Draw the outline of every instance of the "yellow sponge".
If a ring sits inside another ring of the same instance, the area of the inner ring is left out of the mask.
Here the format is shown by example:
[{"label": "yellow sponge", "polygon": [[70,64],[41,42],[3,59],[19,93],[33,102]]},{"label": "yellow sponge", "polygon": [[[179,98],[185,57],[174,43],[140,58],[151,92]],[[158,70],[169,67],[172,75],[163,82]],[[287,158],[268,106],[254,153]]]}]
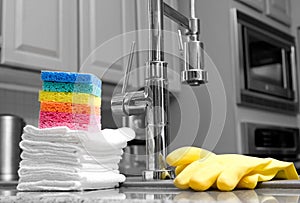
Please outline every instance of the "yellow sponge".
[{"label": "yellow sponge", "polygon": [[39,101],[42,102],[44,101],[59,102],[67,103],[84,104],[96,106],[101,106],[101,98],[96,96],[84,93],[80,93],[60,92],[54,92],[40,91],[39,94]]}]

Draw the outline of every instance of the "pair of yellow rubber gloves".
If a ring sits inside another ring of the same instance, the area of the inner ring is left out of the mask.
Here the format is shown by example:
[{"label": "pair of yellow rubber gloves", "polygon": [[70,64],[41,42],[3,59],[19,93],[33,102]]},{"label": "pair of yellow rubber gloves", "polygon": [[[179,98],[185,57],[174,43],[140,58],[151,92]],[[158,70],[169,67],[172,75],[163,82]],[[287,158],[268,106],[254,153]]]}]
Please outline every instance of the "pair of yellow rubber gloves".
[{"label": "pair of yellow rubber gloves", "polygon": [[227,154],[217,155],[204,149],[193,147],[182,147],[172,152],[168,155],[166,160],[169,165],[175,167],[175,171],[176,177],[174,181],[175,186],[181,189],[186,189],[191,188],[197,191],[204,191],[212,187],[217,188],[222,191],[230,191],[236,188],[241,188],[254,189],[258,182],[267,181],[274,178],[283,179],[299,179],[298,175],[293,163],[281,161],[270,158],[260,158],[236,154]]}]

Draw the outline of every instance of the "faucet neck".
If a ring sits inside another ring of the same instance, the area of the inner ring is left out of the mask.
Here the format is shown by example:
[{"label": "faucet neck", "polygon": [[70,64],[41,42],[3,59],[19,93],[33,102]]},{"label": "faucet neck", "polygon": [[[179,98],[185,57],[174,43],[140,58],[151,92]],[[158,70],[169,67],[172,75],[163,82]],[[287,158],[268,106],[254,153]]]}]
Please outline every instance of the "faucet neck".
[{"label": "faucet neck", "polygon": [[149,61],[163,61],[164,59],[164,44],[163,27],[164,5],[163,0],[148,0],[149,28],[150,32],[149,41],[149,49],[150,47],[149,56]]}]

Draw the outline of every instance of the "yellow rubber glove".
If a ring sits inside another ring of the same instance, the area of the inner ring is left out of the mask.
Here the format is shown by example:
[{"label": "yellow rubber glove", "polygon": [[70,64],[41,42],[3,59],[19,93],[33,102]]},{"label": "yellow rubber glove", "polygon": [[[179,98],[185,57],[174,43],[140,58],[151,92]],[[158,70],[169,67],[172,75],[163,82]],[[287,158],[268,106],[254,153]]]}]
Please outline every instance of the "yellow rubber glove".
[{"label": "yellow rubber glove", "polygon": [[[220,190],[225,191],[229,191],[235,188],[247,188],[251,189],[256,187],[257,182],[270,180],[275,177],[289,179],[298,179],[298,175],[293,164],[294,163],[284,162],[269,158],[264,159],[236,154],[232,154],[216,155],[206,150],[194,147],[184,147],[176,150],[168,155],[167,160],[168,164],[172,166],[177,166],[175,171],[178,175],[174,181],[176,187],[183,189],[191,188],[198,191],[206,190],[215,185]],[[196,154],[199,151],[201,155]],[[203,155],[204,151],[206,155]],[[198,160],[194,160],[198,157]]]}]

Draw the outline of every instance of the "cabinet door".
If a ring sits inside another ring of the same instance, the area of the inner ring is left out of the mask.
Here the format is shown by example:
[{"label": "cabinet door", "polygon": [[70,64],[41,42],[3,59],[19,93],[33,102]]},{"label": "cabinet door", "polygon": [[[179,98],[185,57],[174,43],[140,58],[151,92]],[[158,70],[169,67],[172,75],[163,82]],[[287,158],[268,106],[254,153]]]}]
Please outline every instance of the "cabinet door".
[{"label": "cabinet door", "polygon": [[264,9],[264,0],[238,0],[241,2],[251,7],[260,11],[263,11]]},{"label": "cabinet door", "polygon": [[3,0],[3,46],[1,56],[1,63],[21,67],[38,70],[43,69],[57,70],[76,71],[77,67],[77,0]]},{"label": "cabinet door", "polygon": [[291,4],[290,0],[266,0],[266,14],[271,17],[287,25],[290,25],[291,21],[290,10],[290,4]]},{"label": "cabinet door", "polygon": [[[132,41],[136,41],[135,31],[128,34],[125,33],[136,30],[136,23],[135,0],[100,0],[80,0],[79,6],[80,10],[80,27],[79,31],[80,35],[80,71],[93,73],[100,77],[103,81],[113,83],[120,83],[124,75],[124,68],[127,63],[128,55]],[[130,77],[131,82],[135,77]]]}]

